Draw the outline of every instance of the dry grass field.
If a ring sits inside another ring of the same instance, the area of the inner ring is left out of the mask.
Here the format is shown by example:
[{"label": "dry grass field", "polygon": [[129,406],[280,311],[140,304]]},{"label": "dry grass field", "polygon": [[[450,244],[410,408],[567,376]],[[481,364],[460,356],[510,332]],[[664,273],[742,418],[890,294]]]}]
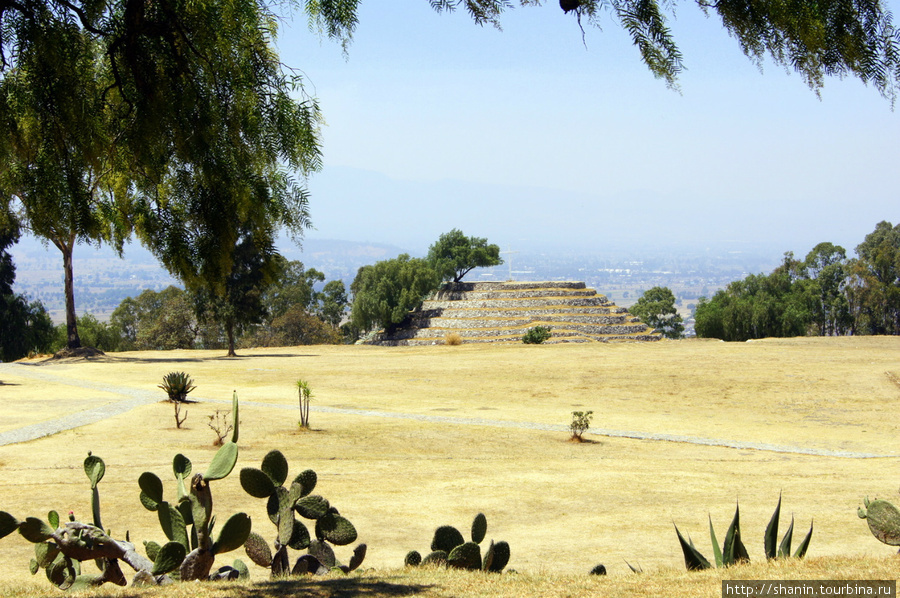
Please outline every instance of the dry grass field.
[{"label": "dry grass field", "polygon": [[[320,346],[242,351],[236,359],[213,352],[123,353],[87,361],[24,362],[26,367],[0,369],[0,433],[126,399],[125,393],[138,391],[166,398],[156,386],[168,371],[187,370],[197,385],[184,429],[176,429],[171,403],[151,402],[102,421],[32,441],[0,446],[0,508],[20,517],[71,510],[89,519],[89,485],[80,465],[89,450],[105,459],[108,471],[99,486],[105,523],[117,537],[129,529],[132,539],[163,540],[155,515],[140,507],[136,479],[144,470],[158,473],[174,496],[171,458],[181,451],[202,471],[215,452],[207,416],[228,407],[233,389],[241,399],[240,467],[257,466],[266,452],[277,447],[288,457],[292,475],[310,467],[319,474],[318,490],[354,522],[369,550],[362,574],[317,585],[307,581],[222,588],[209,595],[248,596],[482,596],[579,596],[601,588],[604,595],[701,595],[720,595],[722,578],[898,578],[900,562],[893,549],[877,542],[855,513],[864,496],[898,499],[900,337],[783,339],[735,344],[698,340],[635,344],[538,345],[471,345],[404,348]],[[479,575],[402,570],[403,555],[411,549],[427,552],[434,528],[450,523],[466,531],[478,511],[488,516],[488,538],[510,542],[514,575],[488,578]],[[673,522],[709,557],[708,516],[722,539],[739,500],[743,537],[754,564],[725,571],[685,574]],[[761,536],[782,492],[782,533],[792,514],[796,517],[795,544],[815,521],[808,563],[765,564]],[[50,585],[27,574],[32,547],[16,535],[0,540],[1,595],[29,596],[55,593]],[[252,515],[256,531],[275,536],[262,501],[243,494],[235,474],[212,485],[219,518],[240,510]],[[312,431],[300,431],[295,380],[308,380],[313,392]],[[573,410],[592,410],[595,418],[583,444],[569,442],[566,430]],[[585,574],[596,563],[604,563],[611,575],[600,581]],[[128,589],[100,592],[132,597],[146,592]],[[624,561],[643,567],[645,575],[632,575]],[[267,580],[265,571],[254,568],[254,580]],[[350,547],[337,548],[338,557],[349,558]],[[655,435],[673,436],[683,441],[654,440]]]}]

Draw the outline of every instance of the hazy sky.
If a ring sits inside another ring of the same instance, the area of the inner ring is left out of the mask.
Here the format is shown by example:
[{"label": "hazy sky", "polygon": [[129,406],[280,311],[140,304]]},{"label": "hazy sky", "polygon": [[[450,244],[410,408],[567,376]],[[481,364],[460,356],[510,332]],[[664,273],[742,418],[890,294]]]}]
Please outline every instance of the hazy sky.
[{"label": "hazy sky", "polygon": [[[706,18],[693,2],[680,3],[673,26],[687,69],[680,77],[680,94],[652,76],[622,30],[609,17],[603,29],[586,28],[586,48],[574,18],[564,15],[554,0],[538,8],[517,8],[503,16],[503,31],[475,25],[464,11],[437,15],[426,0],[362,2],[359,26],[346,58],[339,45],[310,33],[302,15],[287,24],[279,40],[283,63],[300,70],[324,112],[324,170],[309,179],[314,227],[307,236],[390,243],[421,252],[441,233],[455,227],[518,250],[542,244],[573,248],[618,246],[759,244],[803,254],[819,241],[832,241],[853,249],[879,220],[900,221],[898,150],[900,116],[876,91],[854,79],[827,81],[820,101],[796,74],[768,63],[761,71],[746,58],[714,17]],[[898,15],[900,0],[886,3]]]}]

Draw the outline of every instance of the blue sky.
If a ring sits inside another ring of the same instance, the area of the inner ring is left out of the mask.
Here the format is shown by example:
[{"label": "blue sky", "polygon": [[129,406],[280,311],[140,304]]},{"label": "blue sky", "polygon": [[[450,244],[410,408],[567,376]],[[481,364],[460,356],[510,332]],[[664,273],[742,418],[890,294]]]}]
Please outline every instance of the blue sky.
[{"label": "blue sky", "polygon": [[[287,21],[279,39],[282,61],[304,75],[308,92],[318,97],[327,124],[323,129],[325,169],[310,178],[312,237],[392,243],[417,254],[451,227],[517,249],[548,247],[602,251],[606,248],[766,246],[777,255],[788,249],[803,254],[819,241],[838,242],[851,251],[880,220],[900,221],[898,150],[900,115],[873,89],[854,79],[827,81],[820,101],[798,75],[768,63],[761,70],[746,58],[714,17],[706,18],[693,3],[681,3],[672,26],[688,67],[680,78],[680,94],[653,78],[620,28],[607,17],[602,30],[587,28],[585,44],[573,17],[564,15],[553,0],[538,8],[516,8],[503,17],[503,31],[475,25],[464,11],[438,16],[425,0],[362,2],[357,31],[345,57],[339,45],[311,33],[302,14]],[[886,4],[899,14],[897,0]]]}]

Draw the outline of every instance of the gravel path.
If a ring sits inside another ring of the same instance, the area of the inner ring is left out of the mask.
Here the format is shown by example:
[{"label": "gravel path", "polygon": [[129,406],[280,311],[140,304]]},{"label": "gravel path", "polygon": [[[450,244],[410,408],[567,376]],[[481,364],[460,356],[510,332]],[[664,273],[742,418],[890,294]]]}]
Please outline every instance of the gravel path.
[{"label": "gravel path", "polygon": [[[46,372],[35,366],[0,363],[0,380],[4,374],[90,389],[120,395],[123,399],[80,412],[69,414],[59,418],[0,433],[0,446],[28,441],[99,421],[131,410],[142,405],[159,402],[159,393],[76,380]],[[633,431],[592,428],[588,434],[616,438],[687,443],[698,445],[804,455],[857,459],[892,458],[900,455],[842,451],[754,442],[746,442],[673,434],[658,434]],[[317,406],[311,406],[312,412],[344,414],[358,416],[410,420],[458,425],[467,425],[548,431],[569,431],[568,426],[562,425],[487,419],[403,413],[373,410],[363,410]],[[266,408],[295,410],[294,406],[242,401],[243,405]],[[230,405],[230,401],[197,397],[196,400]]]}]

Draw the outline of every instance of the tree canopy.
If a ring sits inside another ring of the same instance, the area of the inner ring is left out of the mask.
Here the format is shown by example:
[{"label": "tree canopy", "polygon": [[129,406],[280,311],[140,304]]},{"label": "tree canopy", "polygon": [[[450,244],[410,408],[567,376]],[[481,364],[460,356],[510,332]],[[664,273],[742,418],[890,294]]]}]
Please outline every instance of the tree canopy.
[{"label": "tree canopy", "polygon": [[487,238],[467,237],[459,229],[455,229],[441,235],[436,243],[431,246],[426,258],[443,281],[460,282],[467,273],[476,268],[495,266],[504,263],[499,256],[499,246],[495,244],[487,244]]},{"label": "tree canopy", "polygon": [[801,262],[788,252],[782,264],[770,274],[756,274],[732,283],[709,299],[701,298],[695,313],[695,329],[698,336],[711,337],[732,341],[742,341],[754,338],[809,335],[884,334],[900,334],[900,227],[885,221],[879,223],[856,249],[857,259],[847,259],[844,248],[828,243],[820,243],[813,248]]},{"label": "tree canopy", "polygon": [[630,313],[638,317],[649,326],[659,331],[667,338],[679,338],[683,335],[684,329],[681,316],[677,312],[675,305],[675,296],[669,288],[657,286],[647,290],[629,310]]},{"label": "tree canopy", "polygon": [[407,254],[402,254],[396,258],[377,262],[373,265],[364,266],[359,269],[351,287],[353,298],[351,322],[359,330],[369,331],[377,327],[382,327],[389,332],[408,319],[410,311],[419,307],[427,295],[437,289],[441,279],[428,262],[422,259],[412,258]]}]

